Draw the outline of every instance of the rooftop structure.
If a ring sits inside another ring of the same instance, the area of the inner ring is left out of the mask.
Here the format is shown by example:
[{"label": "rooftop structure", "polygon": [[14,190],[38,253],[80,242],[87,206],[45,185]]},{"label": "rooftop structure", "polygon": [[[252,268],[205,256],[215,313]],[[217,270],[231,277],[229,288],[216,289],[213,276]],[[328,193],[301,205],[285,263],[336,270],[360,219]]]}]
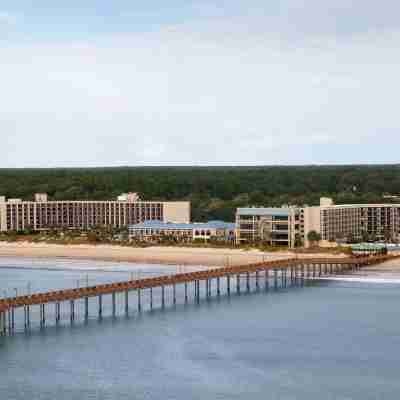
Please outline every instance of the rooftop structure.
[{"label": "rooftop structure", "polygon": [[118,196],[117,200],[119,201],[134,202],[140,201],[140,197],[139,197],[138,193],[134,193],[130,192],[131,193],[124,193],[119,196]]},{"label": "rooftop structure", "polygon": [[288,208],[261,208],[251,207],[249,208],[238,208],[237,210],[237,214],[241,216],[289,216],[292,209]]}]

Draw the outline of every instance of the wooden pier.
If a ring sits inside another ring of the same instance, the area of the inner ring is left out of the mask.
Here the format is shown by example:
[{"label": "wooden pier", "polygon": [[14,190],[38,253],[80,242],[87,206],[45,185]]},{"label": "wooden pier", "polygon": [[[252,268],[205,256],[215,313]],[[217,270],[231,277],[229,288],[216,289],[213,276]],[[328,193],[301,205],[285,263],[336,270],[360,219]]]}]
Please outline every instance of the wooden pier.
[{"label": "wooden pier", "polygon": [[124,294],[124,311],[128,315],[129,305],[129,291],[137,291],[137,308],[139,313],[142,309],[141,297],[143,291],[147,290],[150,297],[150,309],[154,308],[153,291],[156,287],[161,289],[161,300],[159,305],[162,309],[166,306],[165,287],[172,287],[173,294],[172,303],[176,305],[177,297],[176,285],[184,285],[184,302],[188,303],[190,297],[196,303],[200,303],[200,283],[205,282],[205,296],[209,299],[212,295],[212,281],[216,281],[215,296],[221,296],[221,279],[226,280],[224,287],[228,296],[234,291],[239,294],[242,289],[241,278],[245,283],[245,291],[250,292],[250,279],[255,282],[255,290],[268,289],[270,284],[274,289],[278,288],[279,282],[286,284],[287,280],[292,282],[303,281],[307,279],[348,272],[355,271],[365,266],[377,264],[394,259],[400,256],[383,255],[374,257],[328,258],[295,258],[237,266],[211,269],[203,271],[176,274],[87,287],[54,291],[10,298],[0,300],[0,335],[13,335],[16,330],[16,323],[15,314],[16,310],[23,309],[24,321],[24,330],[29,332],[31,325],[31,307],[38,306],[40,311],[39,321],[41,329],[46,326],[46,306],[53,304],[55,308],[55,321],[57,325],[60,321],[60,315],[61,303],[68,302],[71,324],[75,319],[75,301],[84,300],[84,317],[87,321],[89,317],[89,298],[98,297],[96,314],[101,319],[103,315],[103,296],[111,295],[112,307],[112,315],[116,316],[116,294]]}]

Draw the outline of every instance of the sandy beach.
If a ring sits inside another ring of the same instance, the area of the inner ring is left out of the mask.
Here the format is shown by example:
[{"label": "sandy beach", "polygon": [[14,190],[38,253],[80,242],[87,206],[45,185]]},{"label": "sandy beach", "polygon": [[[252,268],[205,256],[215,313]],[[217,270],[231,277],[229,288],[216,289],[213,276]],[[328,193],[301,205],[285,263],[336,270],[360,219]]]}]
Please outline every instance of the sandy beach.
[{"label": "sandy beach", "polygon": [[[15,243],[0,242],[0,257],[54,258],[80,259],[135,263],[146,264],[159,264],[216,266],[235,265],[288,258],[295,256],[289,251],[285,251],[269,253],[262,252],[258,250],[224,249],[206,248],[160,247],[137,248],[107,245],[64,245],[21,242]],[[301,257],[316,257],[325,255],[312,254],[308,254]]]}]

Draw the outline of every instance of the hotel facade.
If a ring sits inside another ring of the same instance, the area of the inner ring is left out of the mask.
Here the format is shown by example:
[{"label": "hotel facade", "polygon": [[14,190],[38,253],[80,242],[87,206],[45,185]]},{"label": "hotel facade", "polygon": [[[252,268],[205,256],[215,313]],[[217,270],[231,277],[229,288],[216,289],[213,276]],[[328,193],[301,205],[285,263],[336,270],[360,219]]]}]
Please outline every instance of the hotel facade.
[{"label": "hotel facade", "polygon": [[281,208],[241,208],[237,209],[236,218],[236,243],[239,244],[247,242],[251,243],[260,242],[266,242],[272,245],[294,247],[295,240],[295,236],[299,229],[300,218],[300,214],[299,210],[293,207],[283,207]]},{"label": "hotel facade", "polygon": [[394,204],[372,204],[350,205],[335,205],[331,204],[329,205],[321,206],[321,217],[320,232],[322,239],[326,241],[345,240],[375,240],[398,241],[400,238],[400,205]]},{"label": "hotel facade", "polygon": [[141,201],[135,193],[120,195],[116,201],[49,201],[46,194],[35,194],[35,201],[23,201],[19,199],[8,199],[0,196],[0,228],[2,232],[31,230],[35,231],[69,229],[86,230],[99,226],[108,226],[116,228],[120,228],[150,220],[156,220],[165,222],[184,223],[190,223],[190,202],[171,202]]},{"label": "hotel facade", "polygon": [[321,198],[319,206],[309,207],[251,208],[238,208],[236,215],[236,244],[262,241],[271,245],[293,247],[300,243],[307,247],[311,244],[308,239],[309,232],[314,231],[321,235],[322,242],[374,240],[400,241],[400,204],[358,204],[336,205],[328,198]]}]

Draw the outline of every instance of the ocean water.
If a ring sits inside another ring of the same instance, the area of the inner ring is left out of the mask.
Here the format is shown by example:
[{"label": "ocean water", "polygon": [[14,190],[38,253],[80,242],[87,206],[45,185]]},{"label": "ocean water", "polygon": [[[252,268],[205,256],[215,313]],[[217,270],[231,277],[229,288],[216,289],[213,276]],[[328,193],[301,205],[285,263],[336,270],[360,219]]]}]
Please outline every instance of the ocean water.
[{"label": "ocean water", "polygon": [[[54,325],[54,310],[48,305],[46,312],[48,328],[41,331],[34,323],[29,334],[25,334],[20,323],[16,336],[0,338],[0,400],[165,399],[292,399],[301,400],[398,399],[400,395],[400,381],[398,374],[400,363],[400,283],[329,280],[314,281],[306,285],[265,290],[263,284],[257,293],[252,280],[251,293],[247,293],[243,278],[240,296],[235,293],[236,283],[231,285],[232,295],[228,297],[223,286],[221,298],[204,299],[204,285],[200,304],[194,304],[192,287],[188,304],[184,304],[182,287],[177,289],[177,306],[172,304],[172,289],[167,289],[166,309],[160,309],[160,292],[154,290],[154,310],[150,312],[148,292],[142,292],[142,313],[137,312],[137,293],[130,294],[130,314],[124,317],[122,297],[118,299],[119,317],[112,318],[109,299],[104,298],[104,318],[98,320],[96,299],[90,300],[90,321],[83,322],[81,305],[77,303],[77,319],[72,326],[69,320],[69,304],[63,305],[63,319],[60,327]],[[22,293],[29,280],[33,292],[50,288],[75,287],[89,279],[89,283],[129,279],[128,265],[104,265],[80,262],[80,271],[70,271],[71,264],[59,260],[46,270],[30,269],[30,265],[37,268],[42,261],[10,260],[0,260],[0,288],[13,292],[15,287]],[[140,269],[143,275],[176,272],[174,267],[151,267],[143,265]],[[32,320],[38,319],[38,310],[32,310]],[[17,314],[17,323],[21,322],[22,315]],[[24,269],[7,268],[10,264]]]}]

